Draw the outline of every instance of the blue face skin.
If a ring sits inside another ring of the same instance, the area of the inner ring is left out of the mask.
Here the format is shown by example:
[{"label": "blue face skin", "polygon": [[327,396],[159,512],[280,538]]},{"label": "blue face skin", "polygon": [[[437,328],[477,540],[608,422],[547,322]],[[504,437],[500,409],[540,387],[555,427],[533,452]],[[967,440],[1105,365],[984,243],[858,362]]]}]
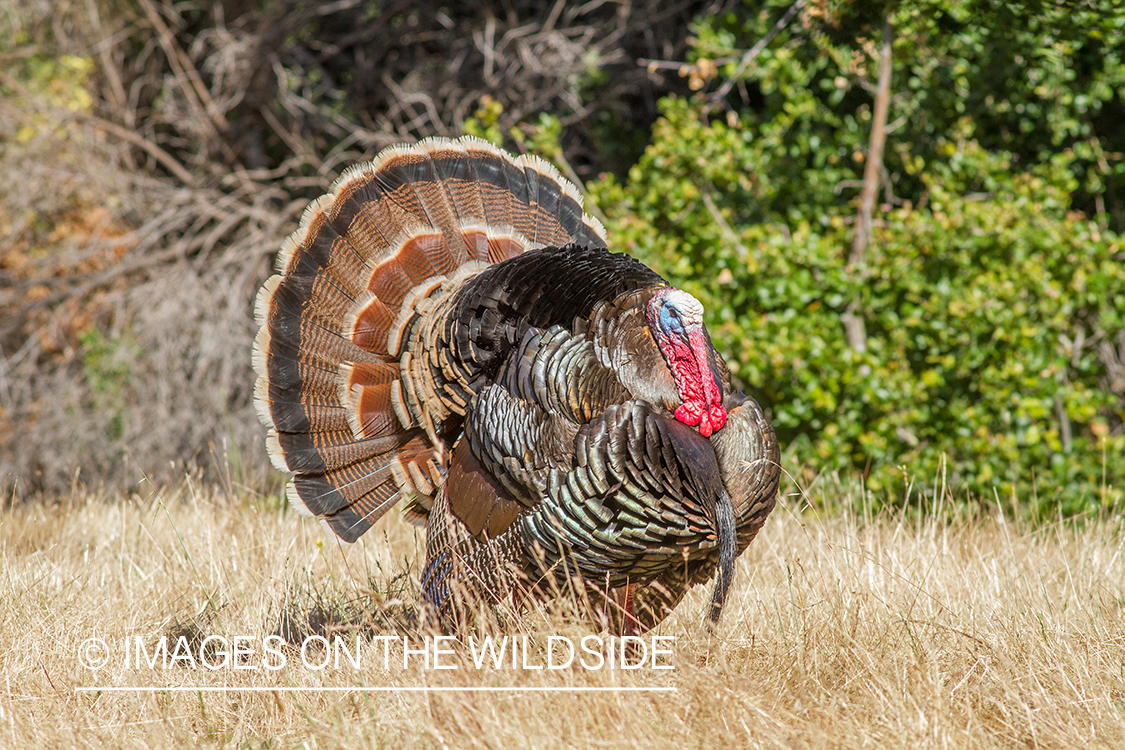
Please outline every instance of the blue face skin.
[{"label": "blue face skin", "polygon": [[659,327],[667,334],[674,334],[686,340],[687,334],[680,312],[673,303],[666,300],[660,309],[659,316]]}]

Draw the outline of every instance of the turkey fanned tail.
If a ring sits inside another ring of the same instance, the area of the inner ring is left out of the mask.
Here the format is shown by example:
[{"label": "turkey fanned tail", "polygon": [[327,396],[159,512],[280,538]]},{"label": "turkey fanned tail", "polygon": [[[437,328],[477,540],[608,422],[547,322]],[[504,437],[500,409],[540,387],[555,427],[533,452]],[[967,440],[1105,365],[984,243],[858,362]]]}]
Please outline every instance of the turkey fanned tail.
[{"label": "turkey fanned tail", "polygon": [[514,157],[479,139],[463,138],[393,148],[343,174],[328,194],[312,204],[278,256],[277,273],[262,287],[255,310],[261,327],[254,346],[255,398],[275,466],[294,475],[287,494],[297,511],[319,518],[340,541],[353,542],[396,504],[428,530],[423,596],[447,630],[465,624],[478,612],[572,593],[591,603],[594,620],[626,633],[654,627],[678,604],[690,587],[715,577],[708,618],[717,623],[733,581],[735,563],[773,507],[779,477],[777,440],[756,402],[732,390],[726,366],[711,344],[697,301],[627,255],[608,252],[602,225],[583,212],[579,191],[545,162],[530,156]]}]

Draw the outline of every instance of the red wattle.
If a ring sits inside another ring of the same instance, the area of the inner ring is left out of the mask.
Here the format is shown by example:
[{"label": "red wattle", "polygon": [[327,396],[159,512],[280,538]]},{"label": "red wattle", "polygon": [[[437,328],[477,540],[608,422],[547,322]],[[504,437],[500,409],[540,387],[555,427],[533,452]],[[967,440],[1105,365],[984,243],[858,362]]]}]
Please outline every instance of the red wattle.
[{"label": "red wattle", "polygon": [[694,403],[690,405],[686,402],[677,407],[674,413],[674,417],[679,421],[687,425],[692,426],[699,424],[703,417],[703,413],[695,407]]},{"label": "red wattle", "polygon": [[705,437],[709,437],[713,431],[712,426],[709,420],[703,418],[699,425],[699,431],[701,436]]},{"label": "red wattle", "polygon": [[689,332],[686,340],[670,337],[660,337],[658,341],[667,361],[673,372],[682,403],[674,412],[674,418],[689,426],[697,426],[701,435],[706,438],[726,424],[726,413],[721,404],[721,391],[710,368],[707,343],[700,327]]}]

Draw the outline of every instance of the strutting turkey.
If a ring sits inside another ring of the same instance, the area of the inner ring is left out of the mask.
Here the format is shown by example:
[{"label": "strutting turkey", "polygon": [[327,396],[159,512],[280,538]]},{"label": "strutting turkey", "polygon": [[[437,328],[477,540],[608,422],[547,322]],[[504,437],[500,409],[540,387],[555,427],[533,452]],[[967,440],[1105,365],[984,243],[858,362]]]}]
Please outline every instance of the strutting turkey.
[{"label": "strutting turkey", "polygon": [[756,402],[731,388],[729,372],[703,325],[701,304],[637,261],[608,251],[603,226],[584,212],[577,189],[536,156],[514,157],[482,140],[468,137],[386,149],[371,163],[353,167],[308,208],[257,299],[256,402],[275,466],[294,475],[287,494],[296,511],[320,518],[340,541],[353,542],[402,499],[407,517],[427,526],[427,563],[422,582],[423,598],[447,630],[464,625],[466,613],[509,598],[546,598],[573,591],[605,625],[621,632],[643,632],[664,619],[692,585],[717,577],[709,616],[717,622],[732,579],[735,563],[774,506],[779,476],[777,438]]}]

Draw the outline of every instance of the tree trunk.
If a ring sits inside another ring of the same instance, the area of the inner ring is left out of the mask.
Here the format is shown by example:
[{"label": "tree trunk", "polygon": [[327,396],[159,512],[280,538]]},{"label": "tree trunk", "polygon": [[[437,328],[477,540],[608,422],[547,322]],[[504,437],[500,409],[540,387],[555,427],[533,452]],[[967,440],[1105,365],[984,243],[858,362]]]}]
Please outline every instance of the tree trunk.
[{"label": "tree trunk", "polygon": [[[886,134],[886,126],[890,94],[893,30],[888,15],[884,21],[879,77],[875,96],[873,118],[860,201],[859,214],[856,221],[849,261],[851,272],[863,279],[866,275],[865,265],[871,232],[872,214],[877,192]],[[866,351],[866,335],[864,322],[858,300],[853,298],[847,310],[841,317],[850,347],[860,352]]]}]

